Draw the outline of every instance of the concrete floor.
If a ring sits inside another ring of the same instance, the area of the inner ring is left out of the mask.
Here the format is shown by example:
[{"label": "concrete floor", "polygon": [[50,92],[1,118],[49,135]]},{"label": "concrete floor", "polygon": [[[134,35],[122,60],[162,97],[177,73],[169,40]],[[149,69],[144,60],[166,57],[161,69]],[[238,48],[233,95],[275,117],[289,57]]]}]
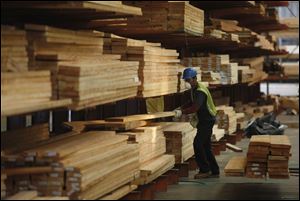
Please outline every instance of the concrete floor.
[{"label": "concrete floor", "polygon": [[[188,178],[180,178],[180,181],[178,185],[174,185],[168,186],[168,190],[169,191],[155,194],[155,199],[160,200],[209,200],[222,199],[247,200],[251,199],[264,200],[272,199],[293,200],[299,200],[299,176],[290,176],[290,179],[252,179],[244,177],[225,177],[223,171],[222,171],[229,160],[232,156],[241,155],[246,155],[248,144],[249,146],[249,139],[245,138],[236,144],[244,150],[241,154],[227,149],[226,152],[221,152],[221,155],[215,157],[218,161],[221,171],[220,178],[211,178],[199,180],[194,180],[193,177],[196,171],[190,171]],[[292,157],[290,158],[289,165],[290,168],[299,168],[299,128],[288,128],[284,133],[289,136],[292,145]],[[286,121],[294,121],[299,122],[299,116],[292,116],[280,115],[277,119],[283,123]]]}]

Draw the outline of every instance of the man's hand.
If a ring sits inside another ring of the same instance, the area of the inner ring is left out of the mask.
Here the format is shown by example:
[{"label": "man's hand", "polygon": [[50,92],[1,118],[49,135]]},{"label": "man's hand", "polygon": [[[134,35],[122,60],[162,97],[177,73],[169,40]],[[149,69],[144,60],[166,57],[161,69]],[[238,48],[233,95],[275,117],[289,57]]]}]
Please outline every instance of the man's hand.
[{"label": "man's hand", "polygon": [[182,115],[182,111],[180,109],[176,109],[174,110],[175,114],[175,118],[180,118]]}]

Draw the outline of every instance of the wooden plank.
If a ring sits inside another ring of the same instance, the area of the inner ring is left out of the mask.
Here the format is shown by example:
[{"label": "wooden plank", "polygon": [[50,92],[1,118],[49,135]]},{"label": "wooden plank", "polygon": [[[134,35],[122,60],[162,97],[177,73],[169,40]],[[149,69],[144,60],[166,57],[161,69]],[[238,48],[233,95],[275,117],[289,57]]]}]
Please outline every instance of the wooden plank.
[{"label": "wooden plank", "polygon": [[229,143],[226,143],[226,147],[235,152],[241,152],[244,151],[240,148],[236,146]]},{"label": "wooden plank", "polygon": [[159,113],[149,114],[145,114],[135,115],[120,117],[114,117],[106,119],[106,121],[115,122],[125,122],[134,121],[145,120],[161,118],[166,117],[171,117],[175,115],[175,113],[173,112],[157,112]]},{"label": "wooden plank", "polygon": [[247,160],[246,157],[242,156],[236,156],[232,158],[231,158],[225,167],[224,170],[225,173],[239,173],[243,174],[245,171],[246,164]]},{"label": "wooden plank", "polygon": [[143,126],[144,126],[148,123],[145,121],[138,121],[120,122],[110,122],[103,120],[96,120],[94,121],[89,121],[85,122],[85,127],[88,129],[103,129],[120,130],[125,131],[130,130]]},{"label": "wooden plank", "polygon": [[49,173],[53,171],[52,167],[33,167],[29,168],[11,168],[3,169],[0,171],[8,176],[20,175],[33,174],[38,174]]}]

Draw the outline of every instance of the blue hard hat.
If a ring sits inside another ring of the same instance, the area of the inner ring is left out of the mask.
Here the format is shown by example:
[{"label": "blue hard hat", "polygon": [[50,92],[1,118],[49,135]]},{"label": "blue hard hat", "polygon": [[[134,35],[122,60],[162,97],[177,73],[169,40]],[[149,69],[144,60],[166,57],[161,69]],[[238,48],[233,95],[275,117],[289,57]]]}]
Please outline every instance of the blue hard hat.
[{"label": "blue hard hat", "polygon": [[183,71],[183,75],[182,79],[184,79],[184,80],[192,78],[196,76],[197,74],[196,70],[192,68],[187,68]]}]

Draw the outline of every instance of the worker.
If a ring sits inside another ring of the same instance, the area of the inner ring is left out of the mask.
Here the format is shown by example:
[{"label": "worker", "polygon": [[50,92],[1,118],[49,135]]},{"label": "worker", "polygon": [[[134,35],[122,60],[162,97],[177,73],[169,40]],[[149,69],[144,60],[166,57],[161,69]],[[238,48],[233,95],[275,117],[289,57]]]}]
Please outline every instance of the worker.
[{"label": "worker", "polygon": [[174,110],[176,118],[180,118],[182,114],[189,114],[194,113],[194,117],[192,118],[191,123],[193,127],[197,128],[197,133],[194,139],[193,146],[194,148],[195,158],[199,168],[199,173],[195,175],[195,179],[205,178],[210,177],[219,177],[219,167],[212,151],[211,146],[211,141],[212,129],[215,122],[215,117],[217,112],[210,93],[206,86],[201,83],[197,81],[197,72],[192,68],[186,68],[183,73],[183,78],[186,84],[191,90],[191,101],[188,103]]}]

